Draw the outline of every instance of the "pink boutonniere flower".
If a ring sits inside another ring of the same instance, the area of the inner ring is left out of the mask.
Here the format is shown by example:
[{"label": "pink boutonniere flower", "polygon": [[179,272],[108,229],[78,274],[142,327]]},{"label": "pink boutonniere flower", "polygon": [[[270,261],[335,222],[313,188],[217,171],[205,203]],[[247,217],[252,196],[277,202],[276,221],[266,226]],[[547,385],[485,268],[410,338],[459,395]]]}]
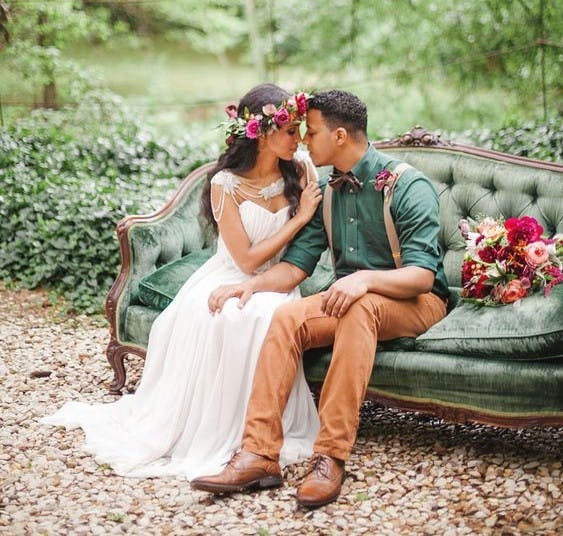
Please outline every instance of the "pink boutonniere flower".
[{"label": "pink boutonniere flower", "polygon": [[384,170],[379,171],[376,176],[374,182],[373,180],[374,187],[376,191],[381,191],[387,186],[392,185],[397,178],[397,174],[394,173],[386,169],[382,169]]}]

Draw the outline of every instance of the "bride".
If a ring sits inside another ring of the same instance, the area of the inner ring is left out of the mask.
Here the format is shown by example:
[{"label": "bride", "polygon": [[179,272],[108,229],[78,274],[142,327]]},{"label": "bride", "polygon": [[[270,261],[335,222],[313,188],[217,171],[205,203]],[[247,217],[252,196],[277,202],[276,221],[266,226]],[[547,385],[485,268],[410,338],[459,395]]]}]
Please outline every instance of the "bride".
[{"label": "bride", "polygon": [[[259,352],[275,307],[300,296],[298,288],[287,294],[270,292],[254,294],[246,306],[240,310],[235,299],[230,300],[219,314],[210,314],[207,300],[211,291],[223,284],[239,283],[279,261],[287,244],[313,215],[321,199],[315,169],[308,157],[296,152],[299,140],[299,124],[306,116],[307,94],[290,95],[276,85],[262,84],[249,91],[241,100],[237,108],[233,105],[226,110],[230,117],[226,124],[227,148],[208,177],[202,199],[204,213],[219,232],[217,251],[184,285],[174,300],[158,317],[151,330],[143,374],[136,394],[125,395],[113,403],[92,405],[70,401],[53,415],[42,418],[41,423],[83,428],[86,437],[83,449],[95,456],[96,462],[110,464],[117,474],[130,477],[183,476],[189,478],[218,472],[239,448],[247,405]],[[281,463],[289,464],[310,456],[319,425],[313,400],[301,369],[293,388],[283,419],[285,440]]]}]

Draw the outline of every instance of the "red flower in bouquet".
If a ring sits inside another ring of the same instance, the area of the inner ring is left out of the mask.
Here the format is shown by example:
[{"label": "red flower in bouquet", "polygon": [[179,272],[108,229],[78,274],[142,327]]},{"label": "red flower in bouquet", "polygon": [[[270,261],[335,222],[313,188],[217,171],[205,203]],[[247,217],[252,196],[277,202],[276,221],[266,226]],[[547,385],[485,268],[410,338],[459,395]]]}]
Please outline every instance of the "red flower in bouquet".
[{"label": "red flower in bouquet", "polygon": [[526,244],[539,240],[543,232],[543,229],[534,218],[526,216],[519,218],[510,218],[506,221],[505,226],[508,240],[511,245]]},{"label": "red flower in bouquet", "polygon": [[460,221],[459,228],[467,243],[467,247],[462,268],[462,287],[461,295],[463,299],[480,305],[497,305],[515,303],[537,290],[543,289],[546,296],[553,286],[563,282],[563,237],[556,237],[552,239],[542,238],[543,228],[533,217],[525,216],[519,218],[510,218],[505,222],[488,217],[477,222],[464,220]]}]

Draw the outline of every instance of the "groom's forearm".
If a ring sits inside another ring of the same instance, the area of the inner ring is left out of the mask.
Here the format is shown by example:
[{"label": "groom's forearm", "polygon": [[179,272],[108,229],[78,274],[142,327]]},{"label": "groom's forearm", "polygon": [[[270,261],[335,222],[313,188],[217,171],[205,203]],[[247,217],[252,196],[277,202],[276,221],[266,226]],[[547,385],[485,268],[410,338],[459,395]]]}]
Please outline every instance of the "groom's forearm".
[{"label": "groom's forearm", "polygon": [[277,292],[289,292],[303,281],[308,275],[305,271],[290,263],[284,262],[280,262],[268,270],[253,277],[250,283],[253,292],[262,292],[266,291]]}]

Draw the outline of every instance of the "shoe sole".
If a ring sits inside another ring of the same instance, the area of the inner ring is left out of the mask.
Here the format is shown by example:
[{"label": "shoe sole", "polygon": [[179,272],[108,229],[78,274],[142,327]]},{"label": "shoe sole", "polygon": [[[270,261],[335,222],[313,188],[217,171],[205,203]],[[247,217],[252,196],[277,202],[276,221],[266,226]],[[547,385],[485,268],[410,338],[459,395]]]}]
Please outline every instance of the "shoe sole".
[{"label": "shoe sole", "polygon": [[221,484],[198,482],[191,482],[191,488],[201,491],[205,491],[213,493],[229,493],[256,488],[262,489],[274,487],[278,487],[282,484],[283,480],[281,476],[269,476],[246,483],[237,485],[227,484]]},{"label": "shoe sole", "polygon": [[334,501],[338,498],[340,494],[337,494],[336,496],[318,501],[314,501],[298,500],[297,501],[300,506],[308,508],[314,508],[326,505]]}]

